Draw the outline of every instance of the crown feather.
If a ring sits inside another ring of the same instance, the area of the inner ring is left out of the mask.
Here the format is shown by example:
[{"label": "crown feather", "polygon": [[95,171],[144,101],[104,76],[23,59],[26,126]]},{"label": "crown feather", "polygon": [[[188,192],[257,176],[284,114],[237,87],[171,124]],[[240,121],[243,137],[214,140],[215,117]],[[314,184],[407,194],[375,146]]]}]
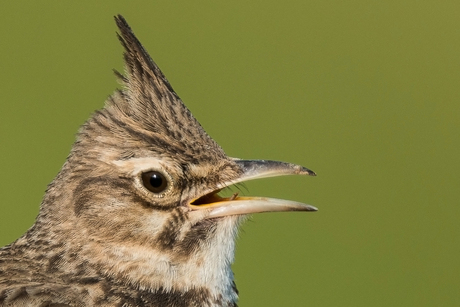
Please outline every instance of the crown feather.
[{"label": "crown feather", "polygon": [[[198,158],[202,157],[208,160],[211,155],[219,159],[226,156],[221,148],[205,131],[181,100],[157,65],[151,58],[137,38],[124,18],[120,14],[114,18],[120,31],[117,35],[124,49],[125,74],[113,70],[118,80],[123,86],[122,90],[116,91],[106,102],[106,107],[87,124],[82,132],[88,132],[89,139],[92,139],[90,131],[93,125],[102,125],[108,127],[114,137],[128,133],[132,138],[144,141],[150,140],[145,146],[153,145],[168,144],[168,146],[160,146],[164,152],[169,149]],[[103,113],[106,119],[98,119]]]}]

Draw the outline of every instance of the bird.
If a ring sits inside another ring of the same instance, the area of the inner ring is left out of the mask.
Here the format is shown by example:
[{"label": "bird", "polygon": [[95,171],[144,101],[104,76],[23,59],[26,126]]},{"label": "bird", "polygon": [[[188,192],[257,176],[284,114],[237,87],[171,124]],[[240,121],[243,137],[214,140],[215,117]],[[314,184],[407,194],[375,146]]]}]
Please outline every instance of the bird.
[{"label": "bird", "polygon": [[117,36],[124,50],[124,72],[113,71],[122,86],[106,100],[104,107],[94,113],[80,128],[70,152],[60,171],[47,188],[34,224],[16,241],[0,249],[0,306],[7,306],[209,306],[238,306],[238,294],[231,266],[234,260],[235,242],[239,227],[249,214],[282,211],[317,211],[313,206],[293,201],[263,197],[240,196],[237,192],[227,197],[221,195],[222,190],[249,180],[286,175],[317,175],[312,170],[296,164],[269,160],[246,160],[227,156],[223,150],[205,131],[176,93],[166,78],[141,44],[123,16],[117,15],[115,19],[118,30]]}]

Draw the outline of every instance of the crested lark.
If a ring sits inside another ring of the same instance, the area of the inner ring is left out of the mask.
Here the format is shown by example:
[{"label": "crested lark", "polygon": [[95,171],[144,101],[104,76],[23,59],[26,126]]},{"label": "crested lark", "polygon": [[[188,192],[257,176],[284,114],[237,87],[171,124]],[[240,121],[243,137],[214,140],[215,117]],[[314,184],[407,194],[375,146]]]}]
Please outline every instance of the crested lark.
[{"label": "crested lark", "polygon": [[241,197],[236,194],[227,198],[217,195],[227,186],[251,179],[292,174],[315,175],[313,171],[298,165],[282,162],[262,160],[244,160],[228,157],[217,143],[210,138],[182,102],[160,70],[141,45],[122,16],[114,17],[120,32],[119,39],[124,48],[125,75],[115,72],[124,87],[109,97],[104,108],[96,112],[81,128],[69,156],[58,175],[48,187],[35,223],[23,236],[13,243],[0,249],[0,306],[236,306],[238,296],[231,269],[238,226],[246,214],[273,211],[316,211],[315,207],[291,201],[258,197]]}]

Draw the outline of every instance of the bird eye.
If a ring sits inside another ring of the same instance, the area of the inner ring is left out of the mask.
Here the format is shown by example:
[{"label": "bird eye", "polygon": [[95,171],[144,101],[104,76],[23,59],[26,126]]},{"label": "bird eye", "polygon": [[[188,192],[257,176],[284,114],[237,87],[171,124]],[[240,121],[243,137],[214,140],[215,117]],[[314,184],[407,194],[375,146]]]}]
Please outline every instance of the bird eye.
[{"label": "bird eye", "polygon": [[142,180],[145,187],[150,191],[154,193],[160,193],[164,191],[167,187],[168,183],[164,175],[159,172],[155,171],[148,171],[150,172],[143,173],[142,176]]}]

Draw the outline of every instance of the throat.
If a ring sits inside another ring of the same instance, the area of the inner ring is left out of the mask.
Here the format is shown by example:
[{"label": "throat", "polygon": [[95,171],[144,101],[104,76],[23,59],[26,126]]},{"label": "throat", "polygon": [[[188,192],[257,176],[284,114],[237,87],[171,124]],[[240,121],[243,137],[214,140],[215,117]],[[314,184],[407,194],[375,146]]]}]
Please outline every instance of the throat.
[{"label": "throat", "polygon": [[[177,297],[187,298],[193,301],[197,298],[203,299],[203,304],[193,304],[183,306],[236,306],[238,296],[231,267],[234,259],[235,241],[238,227],[241,217],[227,217],[216,220],[213,227],[207,235],[201,237],[196,233],[189,231],[190,234],[196,235],[196,243],[187,234],[172,244],[163,246],[159,244],[152,245],[138,244],[122,245],[115,242],[105,243],[98,242],[97,246],[87,245],[85,259],[97,259],[96,267],[111,280],[123,280],[125,285],[134,288],[152,293],[157,293],[159,297],[164,297],[175,301]],[[187,253],[184,253],[184,244],[188,245]],[[93,252],[97,251],[98,257],[93,257]],[[189,248],[191,243],[195,248]]]}]

